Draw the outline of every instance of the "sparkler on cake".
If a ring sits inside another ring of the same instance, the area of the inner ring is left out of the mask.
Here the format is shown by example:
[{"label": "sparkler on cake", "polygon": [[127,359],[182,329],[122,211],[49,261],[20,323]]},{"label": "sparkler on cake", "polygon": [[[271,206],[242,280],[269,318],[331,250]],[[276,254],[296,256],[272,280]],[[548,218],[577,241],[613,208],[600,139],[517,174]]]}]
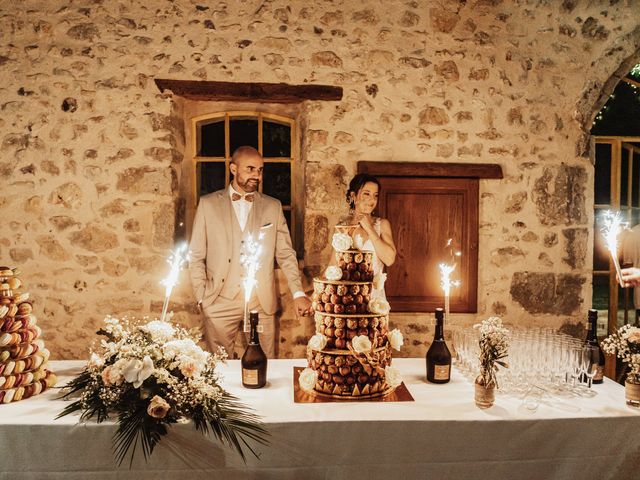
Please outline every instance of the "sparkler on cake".
[{"label": "sparkler on cake", "polygon": [[441,286],[444,292],[445,308],[445,320],[448,322],[450,310],[450,293],[452,287],[459,287],[461,283],[459,280],[451,280],[451,275],[455,269],[456,265],[453,260],[461,255],[460,251],[453,252],[452,239],[447,240],[446,248],[451,250],[452,263],[440,263],[439,266],[441,281]]}]

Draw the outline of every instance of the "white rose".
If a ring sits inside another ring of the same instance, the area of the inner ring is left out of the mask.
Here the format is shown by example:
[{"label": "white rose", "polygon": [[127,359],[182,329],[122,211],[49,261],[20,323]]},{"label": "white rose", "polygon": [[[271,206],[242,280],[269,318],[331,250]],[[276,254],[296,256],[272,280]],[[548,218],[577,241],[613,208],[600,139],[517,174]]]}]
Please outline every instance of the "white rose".
[{"label": "white rose", "polygon": [[204,353],[200,347],[196,345],[194,341],[190,339],[184,339],[180,340],[172,340],[164,344],[162,348],[164,357],[166,360],[170,360],[179,355],[187,356],[195,358],[200,357]]},{"label": "white rose", "polygon": [[397,328],[387,333],[387,336],[391,345],[393,349],[400,351],[403,344],[403,333]]},{"label": "white rose", "polygon": [[302,390],[309,392],[313,391],[317,380],[317,372],[310,368],[306,368],[300,373],[299,380],[299,384]]},{"label": "white rose", "polygon": [[324,335],[319,333],[312,336],[309,341],[308,344],[309,347],[314,350],[319,351],[324,349],[327,343],[327,337]]},{"label": "white rose", "polygon": [[372,345],[370,340],[367,336],[363,335],[358,335],[352,339],[352,347],[357,353],[361,353],[368,352],[372,349]]},{"label": "white rose", "polygon": [[124,377],[127,382],[132,383],[135,388],[139,388],[146,379],[153,373],[154,367],[153,363],[150,357],[146,355],[141,362],[139,359],[130,359],[124,367],[123,370]]},{"label": "white rose", "polygon": [[350,249],[352,245],[352,238],[348,235],[344,233],[338,232],[333,235],[332,240],[332,247],[337,251],[346,251]]},{"label": "white rose", "polygon": [[380,272],[374,276],[373,283],[372,285],[374,290],[383,290],[387,278],[387,274],[383,272]]},{"label": "white rose", "polygon": [[173,337],[175,333],[174,327],[169,323],[157,320],[154,320],[139,328],[143,331],[149,334],[154,342],[164,343]]},{"label": "white rose", "polygon": [[640,328],[634,327],[632,327],[628,329],[627,334],[627,341],[630,343],[640,343]]},{"label": "white rose", "polygon": [[169,411],[170,407],[169,403],[165,401],[161,396],[155,395],[151,400],[148,406],[147,411],[148,415],[152,417],[157,419],[161,419],[165,417]]},{"label": "white rose", "polygon": [[108,386],[113,385],[119,385],[123,382],[123,377],[120,370],[116,369],[114,364],[113,366],[108,366],[102,371],[101,376],[104,384]]},{"label": "white rose", "polygon": [[364,243],[363,238],[360,234],[356,234],[354,239],[353,242],[354,245],[356,249],[361,250],[365,249],[364,248]]},{"label": "white rose", "polygon": [[325,271],[325,276],[327,280],[329,280],[336,281],[341,279],[342,277],[342,269],[341,269],[337,266],[329,266]]},{"label": "white rose", "polygon": [[386,382],[390,387],[394,388],[398,386],[402,383],[402,377],[398,369],[388,366],[385,369],[385,376]]},{"label": "white rose", "polygon": [[388,314],[390,310],[390,306],[388,302],[382,297],[372,299],[369,303],[369,310],[375,314],[384,315]]}]

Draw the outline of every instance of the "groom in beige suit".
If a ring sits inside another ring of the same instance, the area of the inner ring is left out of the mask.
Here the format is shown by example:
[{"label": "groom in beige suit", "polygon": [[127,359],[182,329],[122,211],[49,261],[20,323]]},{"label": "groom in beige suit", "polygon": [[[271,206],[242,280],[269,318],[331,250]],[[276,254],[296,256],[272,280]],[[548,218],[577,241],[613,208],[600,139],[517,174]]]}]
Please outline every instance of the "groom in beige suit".
[{"label": "groom in beige suit", "polygon": [[308,315],[311,311],[311,303],[302,288],[296,253],[292,246],[289,232],[280,201],[258,192],[263,173],[263,160],[258,151],[251,147],[240,147],[233,153],[230,168],[233,180],[227,188],[201,197],[195,216],[190,246],[191,258],[189,267],[192,284],[197,301],[205,316],[205,337],[210,349],[215,352],[219,346],[224,347],[232,359],[236,334],[242,328],[244,309],[244,292],[242,286],[243,271],[240,261],[245,237],[251,233],[256,240],[260,231],[264,234],[259,268],[256,275],[257,284],[250,302],[250,309],[258,309],[262,328],[261,345],[268,358],[275,358],[275,324],[274,317],[277,306],[274,271],[274,259],[283,271],[293,295],[297,315]]}]

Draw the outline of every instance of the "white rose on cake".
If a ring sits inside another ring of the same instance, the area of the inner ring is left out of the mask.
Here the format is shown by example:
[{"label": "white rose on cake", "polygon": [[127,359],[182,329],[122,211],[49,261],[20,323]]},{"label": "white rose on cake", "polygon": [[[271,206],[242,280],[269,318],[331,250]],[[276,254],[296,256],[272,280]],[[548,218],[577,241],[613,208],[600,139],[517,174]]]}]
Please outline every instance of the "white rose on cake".
[{"label": "white rose on cake", "polygon": [[395,329],[387,333],[387,336],[391,345],[393,349],[400,351],[403,344],[403,334],[399,329],[395,328]]},{"label": "white rose on cake", "polygon": [[299,384],[302,390],[309,392],[313,390],[317,380],[317,372],[310,368],[306,368],[300,373],[299,380]]},{"label": "white rose on cake", "polygon": [[390,310],[390,306],[388,302],[383,298],[379,297],[372,299],[369,303],[369,308],[371,312],[375,314],[384,315],[388,314]]},{"label": "white rose on cake", "polygon": [[328,266],[325,271],[325,276],[327,280],[336,281],[340,280],[342,277],[342,269],[337,266]]},{"label": "white rose on cake", "polygon": [[332,247],[337,251],[345,251],[349,250],[352,246],[352,238],[347,234],[340,232],[333,234],[332,241]]},{"label": "white rose on cake", "polygon": [[372,344],[370,340],[367,336],[363,335],[358,335],[352,339],[352,346],[355,351],[359,353],[369,352],[372,348]]},{"label": "white rose on cake", "polygon": [[386,382],[390,387],[394,388],[398,386],[402,383],[402,377],[398,369],[388,366],[385,369],[385,376]]},{"label": "white rose on cake", "polygon": [[318,333],[318,334],[313,335],[310,339],[308,343],[308,346],[312,349],[318,351],[320,351],[324,349],[327,343],[327,337],[323,334]]}]

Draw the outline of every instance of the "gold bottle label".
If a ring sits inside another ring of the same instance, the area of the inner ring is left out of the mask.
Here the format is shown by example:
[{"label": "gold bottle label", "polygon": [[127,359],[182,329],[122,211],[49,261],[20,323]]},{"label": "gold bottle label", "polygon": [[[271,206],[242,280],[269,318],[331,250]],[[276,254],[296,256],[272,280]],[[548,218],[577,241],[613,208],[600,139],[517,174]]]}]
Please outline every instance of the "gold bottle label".
[{"label": "gold bottle label", "polygon": [[251,370],[243,368],[242,371],[242,375],[243,383],[247,384],[248,385],[258,385],[258,370]]},{"label": "gold bottle label", "polygon": [[600,365],[598,365],[596,372],[594,376],[593,380],[598,381],[603,380],[604,376],[604,367]]},{"label": "gold bottle label", "polygon": [[435,365],[434,368],[434,379],[437,380],[448,380],[450,376],[449,374],[450,366],[448,365]]}]

